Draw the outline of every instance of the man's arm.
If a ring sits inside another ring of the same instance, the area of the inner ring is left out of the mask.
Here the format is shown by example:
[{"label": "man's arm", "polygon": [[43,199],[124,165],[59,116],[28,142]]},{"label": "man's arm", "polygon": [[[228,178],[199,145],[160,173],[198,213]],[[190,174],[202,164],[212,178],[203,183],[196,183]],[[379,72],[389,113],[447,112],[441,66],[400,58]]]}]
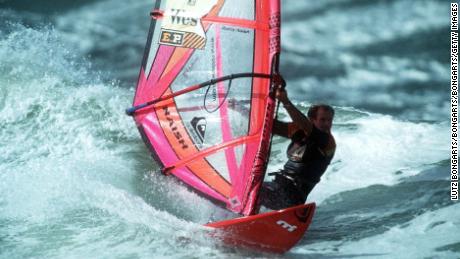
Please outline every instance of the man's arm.
[{"label": "man's arm", "polygon": [[279,121],[278,120],[274,120],[273,124],[273,128],[272,132],[273,134],[281,136],[287,138],[289,137],[288,132],[288,123]]},{"label": "man's arm", "polygon": [[279,136],[287,138],[292,138],[293,135],[300,129],[295,122],[284,122],[276,120],[275,119],[273,126],[273,134],[279,135]]},{"label": "man's arm", "polygon": [[291,103],[289,99],[285,90],[281,88],[279,88],[278,90],[277,88],[276,98],[282,103],[284,107],[287,111],[293,122],[293,123],[297,129],[301,129],[308,135],[311,133],[313,126],[310,120],[300,111]]}]

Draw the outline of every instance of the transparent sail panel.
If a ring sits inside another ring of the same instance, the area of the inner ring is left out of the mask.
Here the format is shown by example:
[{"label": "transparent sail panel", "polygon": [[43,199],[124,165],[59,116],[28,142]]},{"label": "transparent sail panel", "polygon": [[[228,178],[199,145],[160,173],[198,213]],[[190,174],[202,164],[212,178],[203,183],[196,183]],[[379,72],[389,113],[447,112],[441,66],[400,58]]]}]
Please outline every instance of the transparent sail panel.
[{"label": "transparent sail panel", "polygon": [[236,18],[252,20],[256,19],[255,18],[255,0],[226,0],[221,12],[220,11],[220,16]]},{"label": "transparent sail panel", "polygon": [[[252,78],[239,78],[225,81],[176,97],[175,100],[180,116],[196,146],[200,150],[247,135],[249,125],[250,105],[252,86]],[[171,86],[173,92],[223,76],[239,73],[251,73],[253,69],[253,32],[247,33],[233,32],[237,27],[228,27],[230,31],[223,30],[223,26],[212,25],[207,34],[207,47],[203,50],[196,50]],[[236,55],[232,50],[231,36],[241,42],[236,43],[243,55]]]}]

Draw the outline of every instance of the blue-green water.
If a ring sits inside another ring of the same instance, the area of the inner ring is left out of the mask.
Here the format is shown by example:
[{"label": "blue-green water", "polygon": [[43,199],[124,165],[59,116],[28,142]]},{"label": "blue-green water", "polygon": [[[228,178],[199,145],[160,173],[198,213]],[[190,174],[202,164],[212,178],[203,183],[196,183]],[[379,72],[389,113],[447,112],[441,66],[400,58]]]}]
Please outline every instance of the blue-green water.
[{"label": "blue-green water", "polygon": [[[131,103],[149,22],[148,13],[154,4],[150,1],[49,1],[45,4],[27,0],[3,1],[0,8],[0,258],[150,258],[155,257],[194,258],[281,257],[233,248],[226,248],[211,240],[202,226],[213,214],[216,207],[170,178],[160,176],[132,121],[123,112]],[[449,1],[345,1],[305,1],[283,0],[282,55],[281,69],[287,79],[289,92],[295,104],[305,111],[312,102],[327,101],[337,108],[334,132],[338,147],[333,163],[308,200],[317,201],[318,207],[312,226],[299,245],[283,256],[289,258],[336,258],[353,257],[376,258],[458,258],[460,254],[460,204],[450,201],[449,160]],[[275,137],[270,171],[282,166],[287,141]]]}]

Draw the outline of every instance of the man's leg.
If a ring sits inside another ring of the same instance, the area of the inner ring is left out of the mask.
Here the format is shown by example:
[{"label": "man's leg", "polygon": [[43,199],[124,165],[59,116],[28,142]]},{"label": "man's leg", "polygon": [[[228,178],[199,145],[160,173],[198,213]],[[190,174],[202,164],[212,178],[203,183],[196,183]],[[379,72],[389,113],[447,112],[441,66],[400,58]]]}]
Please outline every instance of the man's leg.
[{"label": "man's leg", "polygon": [[286,196],[282,187],[278,183],[274,182],[265,182],[262,186],[260,193],[260,201],[261,205],[267,208],[274,210],[278,210],[282,209],[286,207],[285,200],[286,200]]}]

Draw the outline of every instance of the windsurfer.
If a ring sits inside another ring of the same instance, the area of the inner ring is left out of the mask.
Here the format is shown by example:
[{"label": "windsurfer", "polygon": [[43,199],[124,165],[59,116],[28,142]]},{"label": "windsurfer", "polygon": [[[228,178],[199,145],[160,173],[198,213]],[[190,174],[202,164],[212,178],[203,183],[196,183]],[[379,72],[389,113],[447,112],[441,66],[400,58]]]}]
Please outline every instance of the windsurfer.
[{"label": "windsurfer", "polygon": [[288,123],[275,120],[273,127],[273,134],[292,139],[287,151],[288,160],[285,164],[283,169],[277,172],[269,174],[275,176],[274,181],[264,183],[260,195],[261,205],[267,208],[277,210],[305,203],[307,197],[323,175],[334,155],[336,146],[334,138],[331,133],[332,122],[334,115],[334,111],[331,106],[324,104],[312,105],[308,112],[307,117],[293,105],[289,99],[286,91],[281,87],[277,89],[276,98],[281,102],[293,121]]}]

